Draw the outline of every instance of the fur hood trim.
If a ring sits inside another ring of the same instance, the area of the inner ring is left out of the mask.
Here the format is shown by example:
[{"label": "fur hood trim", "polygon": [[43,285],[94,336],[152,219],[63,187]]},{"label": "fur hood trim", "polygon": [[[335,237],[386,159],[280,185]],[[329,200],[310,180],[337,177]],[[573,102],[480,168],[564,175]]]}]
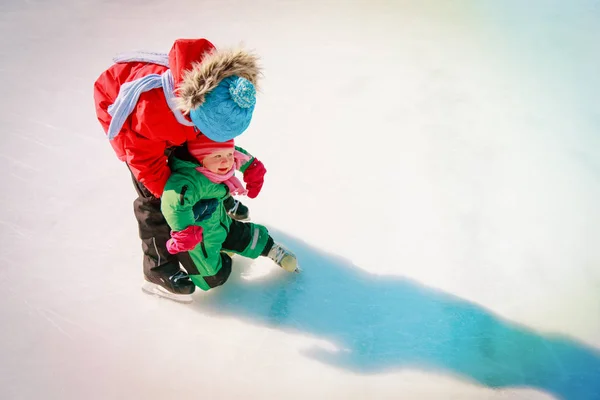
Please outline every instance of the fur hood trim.
[{"label": "fur hood trim", "polygon": [[192,69],[184,72],[182,80],[177,90],[176,99],[178,108],[186,114],[201,105],[205,100],[205,95],[218,86],[219,83],[225,78],[233,76],[239,76],[249,80],[256,88],[258,78],[261,73],[258,63],[259,58],[254,54],[241,49],[236,49],[216,50],[216,49],[204,55],[201,62],[197,62],[192,65]]}]

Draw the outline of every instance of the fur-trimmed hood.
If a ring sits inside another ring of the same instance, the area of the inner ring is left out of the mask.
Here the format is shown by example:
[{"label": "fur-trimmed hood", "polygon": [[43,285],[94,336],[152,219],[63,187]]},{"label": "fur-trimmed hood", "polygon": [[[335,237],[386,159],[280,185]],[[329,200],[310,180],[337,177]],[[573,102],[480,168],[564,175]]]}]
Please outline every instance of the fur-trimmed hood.
[{"label": "fur-trimmed hood", "polygon": [[178,108],[186,114],[201,105],[205,100],[205,95],[218,86],[219,83],[225,78],[233,76],[239,76],[249,80],[256,88],[259,75],[261,74],[258,62],[258,56],[242,49],[221,49],[223,50],[211,49],[213,50],[203,55],[200,62],[196,62],[192,64],[192,69],[183,72],[181,81],[176,91],[176,99]]}]

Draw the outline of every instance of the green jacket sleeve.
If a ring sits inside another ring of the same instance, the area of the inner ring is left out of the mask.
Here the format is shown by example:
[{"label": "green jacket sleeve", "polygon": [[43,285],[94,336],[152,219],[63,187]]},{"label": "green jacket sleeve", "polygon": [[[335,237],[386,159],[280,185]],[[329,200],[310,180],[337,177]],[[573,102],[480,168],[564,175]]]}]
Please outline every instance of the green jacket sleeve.
[{"label": "green jacket sleeve", "polygon": [[173,231],[180,231],[196,223],[193,210],[193,206],[202,198],[203,193],[201,185],[184,175],[173,173],[167,183],[161,199],[161,210],[167,222]]},{"label": "green jacket sleeve", "polygon": [[235,149],[240,152],[250,157],[250,160],[243,164],[239,169],[240,172],[244,173],[246,169],[250,166],[253,161],[254,161],[255,157],[254,157],[244,149],[238,146],[235,146]]}]

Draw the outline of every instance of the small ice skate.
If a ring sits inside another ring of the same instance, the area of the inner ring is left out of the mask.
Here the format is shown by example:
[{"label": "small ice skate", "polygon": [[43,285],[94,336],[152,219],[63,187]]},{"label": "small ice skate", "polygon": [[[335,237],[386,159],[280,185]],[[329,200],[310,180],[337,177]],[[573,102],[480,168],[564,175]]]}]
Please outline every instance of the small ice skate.
[{"label": "small ice skate", "polygon": [[298,273],[300,272],[297,261],[296,256],[290,251],[281,245],[275,243],[272,247],[267,256],[267,257],[271,259],[278,265],[285,270],[289,272],[293,272]]},{"label": "small ice skate", "polygon": [[145,282],[142,286],[142,291],[147,294],[154,295],[160,297],[165,298],[181,303],[188,304],[193,302],[193,298],[189,295],[183,294],[176,294],[172,293],[165,289],[161,286],[150,282]]},{"label": "small ice skate", "polygon": [[249,221],[249,209],[238,200],[233,198],[234,197],[230,196],[224,200],[223,204],[227,213],[232,219],[240,221]]}]

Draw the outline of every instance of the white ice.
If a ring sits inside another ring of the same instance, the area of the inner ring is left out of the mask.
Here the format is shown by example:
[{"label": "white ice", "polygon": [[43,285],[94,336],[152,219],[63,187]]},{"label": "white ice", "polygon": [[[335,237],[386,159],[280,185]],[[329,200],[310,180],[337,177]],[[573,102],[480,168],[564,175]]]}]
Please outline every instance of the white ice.
[{"label": "white ice", "polygon": [[[595,0],[332,1],[55,0],[3,0],[0,6],[0,156],[1,160],[0,233],[0,385],[3,399],[600,399],[600,75],[600,4]],[[305,272],[290,276],[265,261],[237,260],[229,283],[209,293],[196,293],[190,306],[142,294],[141,244],[132,210],[134,192],[127,169],[116,158],[94,114],[93,82],[119,52],[142,49],[167,52],[175,38],[205,37],[220,47],[243,43],[261,55],[264,77],[252,126],[237,142],[259,157],[269,169],[264,190],[256,200],[245,200],[256,222],[267,224],[275,237],[295,251]]]}]

